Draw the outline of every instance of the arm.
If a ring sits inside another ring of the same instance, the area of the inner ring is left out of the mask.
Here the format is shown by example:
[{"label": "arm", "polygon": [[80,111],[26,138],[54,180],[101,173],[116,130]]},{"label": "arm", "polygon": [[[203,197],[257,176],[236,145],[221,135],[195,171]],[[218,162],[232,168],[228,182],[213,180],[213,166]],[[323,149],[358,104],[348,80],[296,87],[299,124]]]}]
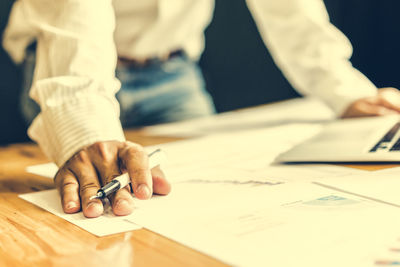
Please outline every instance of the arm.
[{"label": "arm", "polygon": [[119,88],[119,82],[113,77],[116,63],[116,54],[113,40],[114,18],[111,1],[81,0],[20,0],[15,3],[11,15],[9,25],[5,34],[4,45],[16,61],[21,61],[23,57],[21,43],[25,45],[29,40],[37,39],[37,57],[33,85],[30,92],[31,97],[41,106],[41,112],[32,124],[28,133],[33,140],[37,141],[47,156],[56,162],[58,166],[62,166],[67,160],[81,148],[97,141],[108,140],[125,141],[119,119],[119,106],[114,96]]},{"label": "arm", "polygon": [[[282,0],[278,1],[268,0],[247,0],[249,8],[252,12],[264,41],[267,45],[275,61],[287,78],[299,92],[305,95],[310,94],[317,96],[323,100],[339,115],[345,115],[356,101],[370,99],[376,99],[375,104],[384,105],[385,101],[380,101],[381,95],[373,83],[361,73],[351,65],[350,58],[352,54],[352,46],[345,36],[329,22],[329,18],[322,0]],[[368,105],[365,111],[369,115],[384,115],[379,113],[373,114]],[[388,106],[393,111],[400,111],[399,107]]]},{"label": "arm", "polygon": [[[124,169],[137,177],[137,181],[133,183],[135,191],[140,198],[148,198],[152,191],[152,177],[147,167],[146,156],[139,145],[126,142],[119,119],[119,105],[114,96],[120,85],[114,74],[117,57],[113,39],[114,23],[112,0],[19,0],[14,5],[4,39],[4,46],[17,62],[22,60],[24,47],[33,39],[37,39],[37,59],[33,84],[30,95],[40,105],[41,111],[30,127],[28,132],[31,138],[37,142],[48,157],[56,162],[60,169],[55,180],[61,194],[64,210],[69,213],[78,211],[82,208],[86,216],[95,217],[102,213],[101,202],[89,201],[89,197],[103,184],[122,171],[118,164],[122,161]],[[127,190],[120,190],[112,203],[116,203],[118,199],[132,200]],[[113,204],[114,211],[120,214],[132,211],[131,206],[123,212]],[[148,191],[140,193],[137,189],[142,184],[146,185]]]}]

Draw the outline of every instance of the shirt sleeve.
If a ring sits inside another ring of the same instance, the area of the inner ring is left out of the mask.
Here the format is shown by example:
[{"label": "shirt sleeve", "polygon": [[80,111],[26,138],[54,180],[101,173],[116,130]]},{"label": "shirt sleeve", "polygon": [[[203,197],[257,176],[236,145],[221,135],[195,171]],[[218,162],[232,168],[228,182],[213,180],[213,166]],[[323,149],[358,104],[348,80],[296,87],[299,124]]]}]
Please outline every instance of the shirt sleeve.
[{"label": "shirt sleeve", "polygon": [[15,61],[19,62],[23,61],[26,46],[33,40],[37,40],[37,57],[33,83],[30,95],[40,106],[41,112],[34,120],[28,131],[29,136],[39,144],[47,156],[61,166],[75,153],[83,147],[99,141],[112,140],[125,141],[119,118],[119,105],[114,95],[120,89],[120,83],[115,77],[116,51],[113,39],[113,33],[115,26],[114,11],[110,0],[17,0],[13,6],[8,25],[4,34],[3,45]]},{"label": "shirt sleeve", "polygon": [[352,47],[349,41],[335,26],[331,24],[323,0],[247,0],[248,7],[252,13],[264,41],[268,47],[277,65],[292,84],[303,95],[312,94],[322,99],[334,110],[337,115],[341,115],[352,101],[365,97],[377,95],[377,88],[373,83],[353,66],[349,60],[352,54]]}]

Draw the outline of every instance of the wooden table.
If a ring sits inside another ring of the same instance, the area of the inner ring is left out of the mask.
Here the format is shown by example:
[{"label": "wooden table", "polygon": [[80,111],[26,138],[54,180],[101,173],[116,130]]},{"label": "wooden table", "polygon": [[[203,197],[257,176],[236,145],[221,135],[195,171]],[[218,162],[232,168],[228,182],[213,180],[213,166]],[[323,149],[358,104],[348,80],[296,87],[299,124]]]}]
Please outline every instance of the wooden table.
[{"label": "wooden table", "polygon": [[[0,148],[0,266],[81,266],[88,267],[101,265],[106,266],[154,266],[225,266],[223,263],[149,231],[145,229],[131,232],[130,234],[120,234],[99,238],[56,216],[36,206],[18,198],[18,194],[32,192],[54,188],[53,182],[49,179],[24,172],[27,166],[49,162],[35,144],[17,144]],[[138,131],[126,131],[127,139],[137,142],[143,145],[152,145],[177,140],[173,138],[159,137],[149,137]],[[372,170],[377,169],[398,166],[396,165],[350,165],[348,166]]]},{"label": "wooden table", "polygon": [[[100,266],[147,266],[227,266],[218,261],[198,252],[144,229],[125,234],[120,234],[99,238],[60,218],[42,209],[19,198],[17,194],[39,191],[54,188],[52,180],[24,172],[27,166],[49,162],[35,144],[17,144],[6,147],[0,147],[0,266],[82,266],[87,267]],[[177,140],[173,138],[157,137],[146,137],[138,131],[126,131],[127,140],[134,140],[144,145],[152,145]]]}]

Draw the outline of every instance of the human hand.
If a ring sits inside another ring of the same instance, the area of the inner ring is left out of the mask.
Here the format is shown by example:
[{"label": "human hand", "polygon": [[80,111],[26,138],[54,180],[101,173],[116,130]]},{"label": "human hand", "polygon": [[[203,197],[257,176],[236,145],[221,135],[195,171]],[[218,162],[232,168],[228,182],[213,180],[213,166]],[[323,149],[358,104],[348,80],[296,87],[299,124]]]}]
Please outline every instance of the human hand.
[{"label": "human hand", "polygon": [[400,114],[400,91],[394,88],[383,88],[379,90],[377,96],[360,99],[352,103],[343,114],[341,117],[344,118],[360,117],[373,116],[379,116],[395,114]]},{"label": "human hand", "polygon": [[[104,142],[98,142],[82,149],[73,156],[60,168],[55,177],[55,184],[61,196],[62,206],[65,213],[75,213],[81,210],[85,216],[91,218],[100,216],[104,209],[101,200],[97,199],[90,200],[90,197],[95,196],[99,188],[126,171],[132,179],[131,185],[135,196],[139,199],[147,199],[151,197],[153,193],[164,195],[168,194],[172,188],[159,167],[149,169],[147,154],[140,145],[130,142],[106,141]],[[115,215],[129,215],[133,210],[133,198],[130,191],[130,185],[119,190],[109,198],[113,211]]]}]

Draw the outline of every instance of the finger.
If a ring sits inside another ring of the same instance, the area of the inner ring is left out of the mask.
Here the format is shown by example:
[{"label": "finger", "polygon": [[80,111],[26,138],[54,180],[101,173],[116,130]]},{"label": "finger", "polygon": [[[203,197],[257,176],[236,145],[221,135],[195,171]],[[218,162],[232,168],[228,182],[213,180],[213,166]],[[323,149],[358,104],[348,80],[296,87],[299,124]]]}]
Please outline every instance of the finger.
[{"label": "finger", "polygon": [[373,116],[378,116],[387,115],[395,113],[394,111],[383,106],[378,104],[373,104],[363,100],[364,101],[359,101],[350,106],[342,116],[342,118],[364,117]]},{"label": "finger", "polygon": [[368,116],[378,116],[377,110],[373,109],[370,107],[375,105],[370,104],[363,100],[364,101],[358,101],[352,104],[344,113],[341,117],[344,118],[365,117]]},{"label": "finger", "polygon": [[378,115],[379,116],[394,115],[400,113],[392,109],[385,107],[380,106],[382,107],[378,107],[377,106],[376,111]]},{"label": "finger", "polygon": [[87,175],[89,176],[81,176],[79,180],[80,180],[80,193],[82,205],[82,209],[85,216],[89,218],[93,218],[102,215],[104,209],[101,200],[97,199],[90,199],[95,196],[100,187],[97,176]]},{"label": "finger", "polygon": [[136,197],[140,199],[147,199],[151,197],[152,193],[152,179],[149,167],[148,161],[148,157],[142,147],[134,143],[126,142],[126,146],[119,151],[119,157],[122,163],[122,167],[127,171],[131,179],[133,191]]},{"label": "finger", "polygon": [[[113,179],[121,174],[118,157],[118,148],[122,146],[117,145],[113,142],[98,142],[89,147],[88,150],[89,154],[92,156],[92,162],[93,162],[98,175],[100,178],[103,186],[112,181]],[[130,214],[133,210],[133,199],[129,189],[129,192],[128,190],[129,187],[120,190],[108,197],[112,207],[114,214],[119,216],[126,215]]]},{"label": "finger", "polygon": [[112,209],[114,214],[118,216],[122,216],[130,214],[133,211],[134,207],[134,203],[133,198],[130,191],[130,187],[128,186],[119,190],[114,194],[110,197],[110,201],[112,204]]},{"label": "finger", "polygon": [[169,194],[171,190],[171,186],[167,179],[166,178],[164,173],[159,166],[156,167],[151,170],[151,171],[153,183],[153,190],[155,194],[164,195],[165,195]]},{"label": "finger", "polygon": [[62,169],[56,174],[55,180],[56,186],[60,194],[62,207],[65,213],[75,213],[79,211],[81,207],[80,208],[79,188],[79,184],[75,176],[68,170]]},{"label": "finger", "polygon": [[94,167],[91,162],[89,156],[85,151],[81,151],[74,157],[69,166],[69,168],[78,180],[80,186],[79,191],[81,199],[81,204],[83,213],[86,217],[91,218],[100,216],[103,212],[103,207],[102,202],[98,199],[91,199],[92,196],[95,196],[100,186],[97,174]]},{"label": "finger", "polygon": [[360,111],[362,115],[360,116],[383,116],[387,115],[396,114],[397,112],[391,109],[384,106],[378,105],[362,105]]},{"label": "finger", "polygon": [[396,113],[400,113],[400,93],[397,89],[391,88],[384,88],[379,91],[379,103],[383,106],[394,111],[396,111]]}]

